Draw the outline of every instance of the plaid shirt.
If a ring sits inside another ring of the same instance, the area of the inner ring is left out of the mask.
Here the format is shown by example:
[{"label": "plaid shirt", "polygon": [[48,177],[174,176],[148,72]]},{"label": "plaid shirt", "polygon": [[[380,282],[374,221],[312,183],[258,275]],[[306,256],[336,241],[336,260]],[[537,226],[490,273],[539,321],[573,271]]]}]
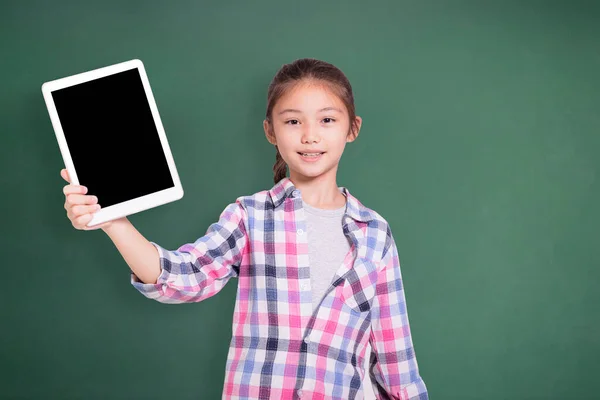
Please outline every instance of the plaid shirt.
[{"label": "plaid shirt", "polygon": [[379,399],[428,399],[427,389],[419,373],[410,331],[397,249],[388,223],[380,215],[364,206],[344,187],[337,188],[347,197],[347,207],[342,221],[343,230],[352,247],[334,276],[318,307],[313,314],[305,216],[299,191],[286,176],[271,189],[238,198],[224,209],[217,222],[210,225],[206,235],[171,252],[152,242],[158,250],[162,270],[155,284],[144,284],[131,272],[131,284],[147,297],[163,303],[199,302],[218,293],[232,276],[239,279],[233,319],[232,334],[226,366],[223,399],[363,399],[364,358],[368,341],[372,347],[370,366],[374,392]]}]

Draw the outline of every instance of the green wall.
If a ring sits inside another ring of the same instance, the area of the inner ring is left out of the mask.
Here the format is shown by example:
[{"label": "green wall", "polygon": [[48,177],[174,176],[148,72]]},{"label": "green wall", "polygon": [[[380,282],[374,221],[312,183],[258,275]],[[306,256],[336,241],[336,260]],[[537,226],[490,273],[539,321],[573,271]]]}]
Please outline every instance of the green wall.
[{"label": "green wall", "polygon": [[357,112],[365,120],[358,140],[347,146],[338,171],[338,185],[345,186],[367,206],[379,212],[391,224],[400,253],[412,332],[420,369],[434,399],[591,399],[600,397],[600,249],[598,245],[600,142],[600,3],[578,1],[399,1],[392,2],[270,1],[245,2],[121,1],[86,2],[1,1],[0,6],[0,157],[3,218],[1,224],[0,397],[32,399],[221,398],[237,280],[232,280],[219,294],[201,303],[172,306],[148,300],[129,285],[129,268],[103,231],[81,232],[72,227],[63,208],[62,159],[41,92],[43,82],[135,58],[144,62],[185,192],[183,199],[129,217],[146,237],[172,250],[203,235],[225,206],[239,196],[271,188],[275,152],[262,131],[267,84],[281,65],[306,56],[333,62],[347,74],[355,91]]}]

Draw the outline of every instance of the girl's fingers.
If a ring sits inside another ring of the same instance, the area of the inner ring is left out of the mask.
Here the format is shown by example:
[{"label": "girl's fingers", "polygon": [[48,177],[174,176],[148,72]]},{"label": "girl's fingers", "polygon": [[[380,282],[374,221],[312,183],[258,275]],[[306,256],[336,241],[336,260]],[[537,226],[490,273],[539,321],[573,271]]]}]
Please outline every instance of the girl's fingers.
[{"label": "girl's fingers", "polygon": [[86,226],[82,229],[87,231],[90,230],[95,230],[100,229],[104,227],[109,225],[111,222],[112,221],[107,221],[109,222],[101,223],[101,224],[90,227]]},{"label": "girl's fingers", "polygon": [[79,230],[95,230],[110,225],[110,221],[91,227],[86,226],[93,218],[93,214],[101,208],[98,203],[98,197],[91,195],[86,195],[87,191],[87,187],[80,185],[74,185],[70,183],[70,178],[67,170],[64,167],[60,172],[62,178],[70,184],[68,185],[64,186],[63,191],[65,195],[65,202],[64,207],[67,211],[67,216],[75,228]]},{"label": "girl's fingers", "polygon": [[78,229],[82,229],[84,228],[86,224],[90,222],[93,216],[92,214],[85,214],[83,215],[78,217],[73,220],[73,226]]},{"label": "girl's fingers", "polygon": [[96,212],[100,209],[100,205],[96,204],[92,204],[94,205],[74,205],[72,208],[72,214],[75,216],[80,216],[84,214],[92,214]]},{"label": "girl's fingers", "polygon": [[66,198],[66,203],[67,205],[72,207],[74,205],[92,205],[97,204],[98,200],[99,199],[95,196],[76,194],[69,194]]},{"label": "girl's fingers", "polygon": [[62,169],[60,173],[62,178],[66,180],[66,181],[70,183],[70,178],[66,169]]},{"label": "girl's fingers", "polygon": [[87,193],[87,189],[85,186],[79,185],[67,185],[63,187],[63,192],[65,195],[69,194],[78,193],[83,194]]}]

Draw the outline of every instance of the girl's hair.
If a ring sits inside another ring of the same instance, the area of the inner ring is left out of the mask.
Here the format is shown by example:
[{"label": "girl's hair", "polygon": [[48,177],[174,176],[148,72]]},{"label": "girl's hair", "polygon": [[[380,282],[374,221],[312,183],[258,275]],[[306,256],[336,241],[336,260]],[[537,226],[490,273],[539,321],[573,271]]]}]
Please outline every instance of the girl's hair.
[{"label": "girl's hair", "polygon": [[[282,66],[276,74],[268,87],[266,118],[273,137],[274,133],[272,119],[272,112],[275,105],[280,98],[290,89],[302,80],[311,80],[318,81],[325,84],[345,105],[349,115],[350,125],[349,134],[357,128],[356,124],[354,100],[351,84],[342,71],[330,63],[310,58],[303,58]],[[287,165],[281,155],[276,145],[276,160],[273,167],[274,175],[274,182],[277,183],[286,176]]]}]

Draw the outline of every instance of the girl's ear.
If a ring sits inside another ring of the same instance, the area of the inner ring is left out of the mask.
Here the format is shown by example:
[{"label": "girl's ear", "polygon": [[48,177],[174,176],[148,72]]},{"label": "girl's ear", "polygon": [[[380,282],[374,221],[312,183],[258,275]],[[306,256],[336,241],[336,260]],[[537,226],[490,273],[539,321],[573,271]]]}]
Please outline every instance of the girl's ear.
[{"label": "girl's ear", "polygon": [[263,122],[263,128],[267,139],[271,144],[276,145],[276,139],[274,134],[272,131],[269,121],[265,119]]},{"label": "girl's ear", "polygon": [[347,142],[353,142],[357,137],[359,133],[362,123],[362,118],[356,115],[355,120],[355,124],[352,124],[350,133],[347,137]]}]

